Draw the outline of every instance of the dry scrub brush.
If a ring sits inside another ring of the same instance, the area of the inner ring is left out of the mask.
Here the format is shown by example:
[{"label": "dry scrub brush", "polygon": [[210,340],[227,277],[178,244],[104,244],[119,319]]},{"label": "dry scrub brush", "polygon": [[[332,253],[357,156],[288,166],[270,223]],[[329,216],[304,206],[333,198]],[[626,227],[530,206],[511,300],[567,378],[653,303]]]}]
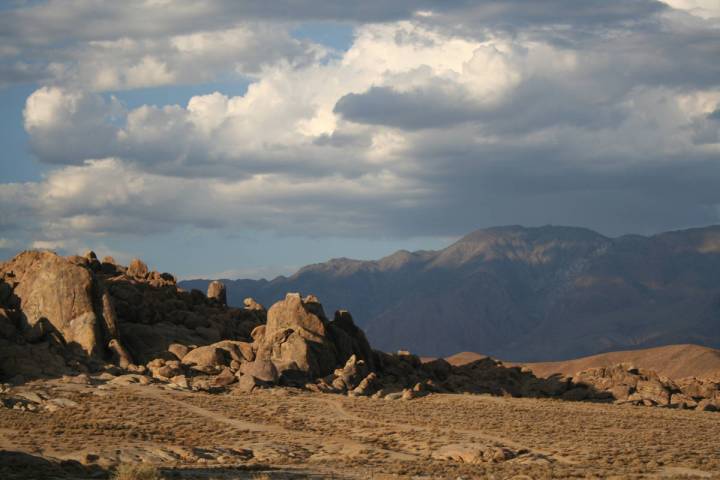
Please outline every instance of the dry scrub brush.
[{"label": "dry scrub brush", "polygon": [[138,463],[138,464],[122,463],[116,469],[112,477],[113,480],[163,480],[163,478],[160,474],[157,468],[150,464]]}]

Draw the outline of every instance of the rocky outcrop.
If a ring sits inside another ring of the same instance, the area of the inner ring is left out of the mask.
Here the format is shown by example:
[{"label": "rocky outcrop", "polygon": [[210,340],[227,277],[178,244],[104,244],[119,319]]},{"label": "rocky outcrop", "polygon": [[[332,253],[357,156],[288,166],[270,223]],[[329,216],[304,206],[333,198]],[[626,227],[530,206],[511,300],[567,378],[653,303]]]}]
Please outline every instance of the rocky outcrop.
[{"label": "rocky outcrop", "polygon": [[[320,379],[320,389],[339,391],[354,390],[375,366],[375,354],[371,349],[362,331],[356,326],[348,312],[338,310],[332,323],[328,320],[318,299],[312,295],[303,298],[299,293],[288,293],[284,299],[274,304],[267,312],[267,324],[256,327],[252,332],[254,358],[250,359],[245,355],[240,370],[240,375],[254,378],[254,383],[241,377],[242,385],[250,390],[260,385],[276,383],[300,386],[313,385],[313,380]],[[250,299],[245,303],[250,310],[263,308]],[[364,388],[369,388],[371,382],[367,381]]]},{"label": "rocky outcrop", "polygon": [[304,383],[310,379],[320,377],[332,372],[338,362],[337,351],[328,334],[328,322],[321,305],[314,297],[301,298],[300,294],[290,292],[284,300],[276,303],[268,310],[266,327],[257,351],[257,361],[271,361],[283,379],[291,383]]},{"label": "rocky outcrop", "polygon": [[40,323],[59,333],[68,345],[78,347],[91,357],[97,356],[102,348],[100,338],[101,322],[94,308],[94,288],[93,275],[90,270],[49,252],[38,252],[28,251],[21,254],[3,267],[4,282],[12,287],[13,300],[21,313],[20,326],[22,331],[30,331]]},{"label": "rocky outcrop", "polygon": [[666,377],[659,376],[655,371],[639,369],[629,364],[619,364],[614,366],[589,369],[578,373],[571,380],[576,389],[586,389],[587,394],[582,399],[610,399],[618,403],[627,403],[637,405],[655,406],[692,409],[698,407],[699,402],[704,402],[708,405],[720,407],[720,383],[692,378],[680,380],[676,382]]},{"label": "rocky outcrop", "polygon": [[233,309],[198,292],[185,292],[178,288],[172,275],[149,270],[144,262],[136,259],[127,268],[106,257],[101,263],[93,251],[81,256],[62,257],[50,252],[27,251],[0,265],[0,378],[11,378],[20,375],[25,378],[99,369],[109,362],[124,368],[133,368],[157,358],[178,359],[169,349],[172,344],[197,347],[225,340],[247,340],[255,327],[265,322],[265,311],[261,309]]}]

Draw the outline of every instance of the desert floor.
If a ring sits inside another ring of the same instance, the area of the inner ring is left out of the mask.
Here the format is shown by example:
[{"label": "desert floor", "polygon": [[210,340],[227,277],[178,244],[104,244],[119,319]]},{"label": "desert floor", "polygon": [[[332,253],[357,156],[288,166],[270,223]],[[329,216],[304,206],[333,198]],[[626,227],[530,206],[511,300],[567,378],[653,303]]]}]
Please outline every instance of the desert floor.
[{"label": "desert floor", "polygon": [[[172,390],[162,385],[76,384],[56,380],[30,383],[14,392],[33,392],[45,398],[66,398],[78,404],[34,412],[0,408],[0,478],[85,478],[92,473],[102,477],[108,467],[119,462],[149,461],[160,466],[166,478],[518,478],[720,478],[720,413],[549,400],[505,398],[480,395],[431,395],[409,401],[346,397],[279,388],[246,394],[213,394]],[[69,459],[94,468],[88,471]]]}]

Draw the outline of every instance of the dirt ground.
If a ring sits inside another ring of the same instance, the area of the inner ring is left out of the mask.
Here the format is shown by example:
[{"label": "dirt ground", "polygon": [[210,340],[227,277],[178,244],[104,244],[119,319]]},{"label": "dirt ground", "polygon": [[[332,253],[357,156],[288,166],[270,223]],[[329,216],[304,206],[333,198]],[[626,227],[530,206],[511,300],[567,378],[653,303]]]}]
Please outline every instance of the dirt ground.
[{"label": "dirt ground", "polygon": [[[56,380],[31,383],[13,390],[13,394],[33,392],[45,400],[35,412],[0,407],[0,479],[39,478],[101,478],[120,462],[151,462],[160,467],[165,478],[267,478],[432,479],[515,478],[720,478],[720,413],[547,400],[507,398],[482,395],[432,395],[408,401],[349,397],[278,388],[245,394],[233,393],[214,394],[173,390],[163,385],[126,385],[98,382],[90,386]],[[46,401],[55,398],[66,399],[58,402]]]}]

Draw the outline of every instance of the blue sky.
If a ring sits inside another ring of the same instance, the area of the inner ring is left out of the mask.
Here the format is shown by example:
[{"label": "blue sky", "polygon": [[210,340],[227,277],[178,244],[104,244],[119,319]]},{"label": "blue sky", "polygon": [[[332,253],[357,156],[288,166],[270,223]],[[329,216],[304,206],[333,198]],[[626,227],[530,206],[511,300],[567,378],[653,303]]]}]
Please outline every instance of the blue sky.
[{"label": "blue sky", "polygon": [[608,235],[655,232],[717,223],[720,210],[720,61],[720,6],[716,0],[632,0],[616,2],[593,0],[569,8],[567,0],[479,2],[370,1],[354,5],[327,2],[127,2],[111,4],[56,0],[5,4],[0,27],[0,258],[27,248],[48,248],[71,254],[90,248],[125,262],[134,257],[181,276],[269,277],[333,257],[378,258],[400,249],[438,249],[473,229],[502,224],[587,226]]}]

